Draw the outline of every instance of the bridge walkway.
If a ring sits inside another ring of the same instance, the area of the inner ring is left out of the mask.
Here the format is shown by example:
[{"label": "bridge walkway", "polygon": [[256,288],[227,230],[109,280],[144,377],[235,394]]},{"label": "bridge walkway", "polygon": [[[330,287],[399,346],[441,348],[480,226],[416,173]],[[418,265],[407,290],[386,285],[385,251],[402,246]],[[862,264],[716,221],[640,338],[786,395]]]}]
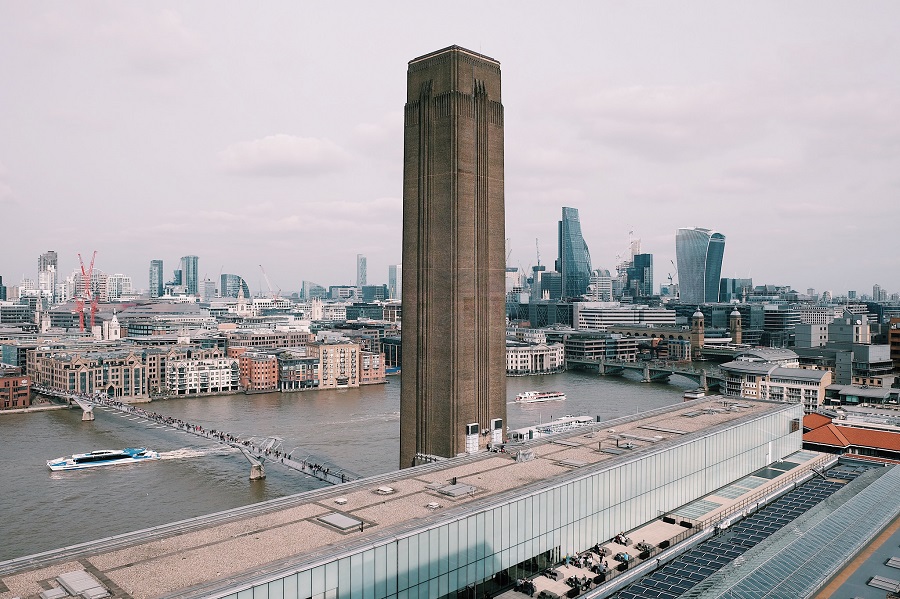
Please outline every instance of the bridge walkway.
[{"label": "bridge walkway", "polygon": [[233,447],[241,451],[251,465],[251,479],[264,478],[264,464],[275,463],[331,484],[338,484],[362,478],[361,476],[348,470],[333,466],[307,452],[296,453],[299,447],[286,452],[282,445],[282,439],[277,437],[263,437],[243,436],[224,431],[209,429],[158,413],[130,404],[110,399],[103,394],[91,396],[38,386],[33,386],[34,390],[42,395],[55,397],[80,406],[89,417],[83,420],[93,420],[93,408],[97,406],[141,417],[182,432]]}]

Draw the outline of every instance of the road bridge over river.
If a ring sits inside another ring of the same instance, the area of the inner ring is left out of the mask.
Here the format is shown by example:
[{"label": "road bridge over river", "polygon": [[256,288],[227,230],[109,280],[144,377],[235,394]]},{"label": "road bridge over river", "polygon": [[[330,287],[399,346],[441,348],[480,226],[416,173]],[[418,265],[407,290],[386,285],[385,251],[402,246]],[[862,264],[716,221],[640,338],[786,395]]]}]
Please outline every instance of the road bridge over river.
[{"label": "road bridge over river", "polygon": [[711,388],[724,386],[724,374],[717,366],[710,364],[696,367],[693,363],[675,363],[659,360],[632,362],[614,360],[566,359],[567,368],[594,371],[602,375],[621,375],[627,371],[638,372],[642,377],[642,382],[667,382],[671,376],[678,375],[696,382],[700,388],[707,391]]},{"label": "road bridge over river", "polygon": [[39,394],[64,400],[69,404],[76,404],[83,409],[83,421],[94,421],[94,408],[98,406],[103,408],[137,416],[195,436],[214,441],[238,449],[251,465],[250,480],[265,479],[265,463],[275,463],[332,484],[338,484],[359,479],[359,475],[348,470],[327,464],[325,460],[313,456],[298,446],[288,451],[284,448],[282,438],[271,436],[265,437],[241,435],[207,428],[153,412],[141,407],[111,399],[104,394],[90,395],[76,394],[61,390],[34,385],[33,390]]}]

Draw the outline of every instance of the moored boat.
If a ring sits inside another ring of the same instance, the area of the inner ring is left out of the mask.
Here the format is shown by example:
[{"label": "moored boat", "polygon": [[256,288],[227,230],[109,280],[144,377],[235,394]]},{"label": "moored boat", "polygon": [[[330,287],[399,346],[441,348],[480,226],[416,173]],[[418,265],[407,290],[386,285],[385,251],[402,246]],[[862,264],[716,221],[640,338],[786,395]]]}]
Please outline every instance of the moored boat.
[{"label": "moored boat", "polygon": [[566,394],[557,391],[549,392],[525,391],[516,395],[515,401],[519,403],[532,403],[549,401],[564,400],[566,399]]},{"label": "moored boat", "polygon": [[48,466],[52,471],[70,470],[127,463],[159,459],[159,453],[145,448],[126,448],[121,450],[97,450],[86,453],[75,454],[71,456],[58,458],[46,461]]}]

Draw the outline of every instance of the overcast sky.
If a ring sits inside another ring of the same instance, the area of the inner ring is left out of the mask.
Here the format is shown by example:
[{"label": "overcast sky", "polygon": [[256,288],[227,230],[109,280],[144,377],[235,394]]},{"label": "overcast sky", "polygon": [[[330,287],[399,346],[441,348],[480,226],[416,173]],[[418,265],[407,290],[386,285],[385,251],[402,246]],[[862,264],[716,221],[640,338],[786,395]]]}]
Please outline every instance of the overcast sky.
[{"label": "overcast sky", "polygon": [[367,2],[28,2],[0,0],[0,275],[7,286],[36,275],[38,254],[54,248],[64,275],[77,266],[77,254],[98,250],[96,267],[131,275],[137,288],[146,288],[150,259],[164,259],[167,280],[182,255],[198,254],[200,275],[242,274],[254,292],[265,287],[259,264],[277,288],[296,291],[305,278],[325,285],[355,283],[355,254],[367,255],[369,284],[386,282],[388,265],[401,261],[402,123],[407,62],[418,56],[456,43],[501,61],[505,114],[507,235],[511,243],[511,265],[527,269],[536,262],[536,238],[542,263],[552,268],[561,206],[577,207],[594,266],[613,270],[633,235],[653,255],[657,286],[673,269],[675,229],[698,225],[723,231],[727,239],[722,275],[821,290],[871,292],[873,282],[900,292],[900,2],[525,2],[381,3]]}]

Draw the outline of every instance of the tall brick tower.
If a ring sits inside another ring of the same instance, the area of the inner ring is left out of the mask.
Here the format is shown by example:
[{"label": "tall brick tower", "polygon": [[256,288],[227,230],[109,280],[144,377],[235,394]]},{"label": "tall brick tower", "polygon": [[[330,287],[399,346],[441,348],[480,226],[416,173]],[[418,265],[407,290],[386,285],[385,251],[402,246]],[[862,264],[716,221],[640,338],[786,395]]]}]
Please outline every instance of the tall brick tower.
[{"label": "tall brick tower", "polygon": [[499,62],[455,45],[415,59],[409,62],[404,138],[403,234],[401,424],[400,467],[408,467],[431,456],[450,457],[482,448],[504,436],[506,426],[504,140]]}]

